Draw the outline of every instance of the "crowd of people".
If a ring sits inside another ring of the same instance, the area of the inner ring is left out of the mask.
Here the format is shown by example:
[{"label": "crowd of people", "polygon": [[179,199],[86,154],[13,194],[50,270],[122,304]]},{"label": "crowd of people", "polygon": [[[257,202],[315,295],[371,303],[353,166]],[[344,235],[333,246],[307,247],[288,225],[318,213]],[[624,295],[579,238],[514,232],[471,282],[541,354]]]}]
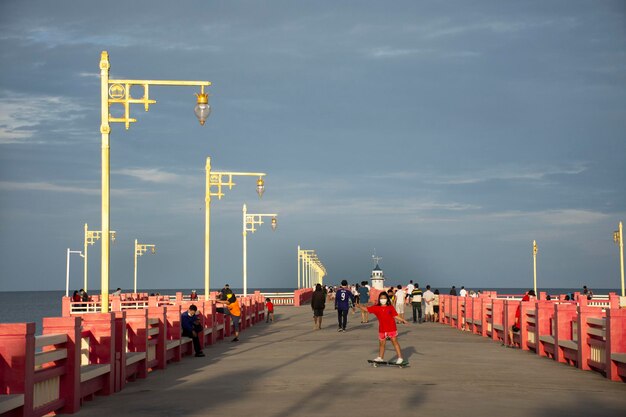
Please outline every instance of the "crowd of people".
[{"label": "crowd of people", "polygon": [[[373,361],[383,363],[387,339],[391,342],[398,357],[393,363],[400,365],[405,364],[399,342],[396,322],[408,324],[406,313],[410,310],[412,323],[435,322],[439,321],[440,295],[439,289],[432,290],[430,285],[426,285],[424,289],[412,280],[405,286],[398,284],[380,292],[376,300],[372,300],[370,296],[371,287],[366,280],[349,286],[347,280],[342,280],[340,287],[316,284],[310,303],[313,313],[313,330],[321,330],[326,303],[332,303],[337,313],[337,332],[345,332],[347,328],[349,312],[359,310],[361,324],[369,322],[370,314],[374,315],[378,320],[379,355]],[[237,297],[227,283],[220,292],[216,302],[217,312],[230,316],[234,327],[234,337],[231,342],[239,342],[241,310]],[[202,328],[196,305],[192,304],[181,315],[182,336],[192,338],[196,357],[204,356],[200,344],[198,335]],[[457,293],[456,286],[452,286],[448,294],[463,297],[480,297],[481,291],[467,290],[463,285]],[[520,331],[520,308],[518,307],[514,323],[509,330],[509,346],[513,348],[513,334]],[[274,306],[270,298],[265,298],[266,323],[274,322]],[[89,302],[92,298],[82,289],[73,293],[72,302]],[[535,290],[528,290],[521,301],[529,301],[536,297]],[[581,295],[591,300],[593,292],[584,285]],[[197,292],[193,290],[190,296],[191,301],[198,300]],[[122,289],[118,288],[112,295],[120,295]]]}]

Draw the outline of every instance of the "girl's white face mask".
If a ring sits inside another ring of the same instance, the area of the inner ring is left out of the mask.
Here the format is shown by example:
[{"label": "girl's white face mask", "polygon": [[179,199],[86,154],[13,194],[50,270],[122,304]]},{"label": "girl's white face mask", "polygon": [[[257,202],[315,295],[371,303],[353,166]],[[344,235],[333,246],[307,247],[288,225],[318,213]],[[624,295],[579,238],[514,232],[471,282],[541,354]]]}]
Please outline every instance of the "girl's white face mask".
[{"label": "girl's white face mask", "polygon": [[382,298],[381,300],[380,298],[380,304],[382,305],[386,305],[388,300],[386,298]]}]

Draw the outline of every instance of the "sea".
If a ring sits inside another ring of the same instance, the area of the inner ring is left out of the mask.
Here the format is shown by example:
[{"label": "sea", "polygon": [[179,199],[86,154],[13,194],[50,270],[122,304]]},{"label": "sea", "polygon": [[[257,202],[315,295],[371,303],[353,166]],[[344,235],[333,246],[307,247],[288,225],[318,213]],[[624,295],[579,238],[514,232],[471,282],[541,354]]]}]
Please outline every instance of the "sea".
[{"label": "sea", "polygon": [[[42,322],[43,317],[57,317],[61,315],[61,300],[66,291],[14,291],[12,292],[0,292],[0,323],[36,322],[36,335],[41,334]],[[496,291],[500,294],[524,294],[529,288],[480,288],[481,291]],[[583,290],[578,288],[538,288],[538,291],[544,291],[551,295],[568,294]],[[158,292],[162,294],[174,294],[179,291],[189,295],[191,289],[152,289],[138,291],[143,292]],[[293,292],[294,288],[263,288],[260,292],[268,293]],[[620,293],[619,289],[597,289],[593,288],[594,295],[606,295],[610,292]],[[242,289],[233,288],[234,292],[238,294],[243,293]],[[444,294],[448,294],[449,288],[439,289]]]}]

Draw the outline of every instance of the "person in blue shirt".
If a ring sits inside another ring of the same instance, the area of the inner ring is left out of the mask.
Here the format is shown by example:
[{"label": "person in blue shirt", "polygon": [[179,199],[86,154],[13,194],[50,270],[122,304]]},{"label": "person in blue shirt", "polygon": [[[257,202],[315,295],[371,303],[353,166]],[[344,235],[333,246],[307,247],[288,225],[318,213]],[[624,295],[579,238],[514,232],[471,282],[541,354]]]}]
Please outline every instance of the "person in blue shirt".
[{"label": "person in blue shirt", "polygon": [[199,316],[197,314],[197,306],[191,304],[187,310],[181,314],[181,320],[182,336],[192,338],[195,354],[196,357],[204,357],[205,355],[202,351],[199,340],[198,332],[202,332],[202,327]]},{"label": "person in blue shirt", "polygon": [[355,298],[351,291],[347,287],[348,284],[346,280],[342,280],[340,289],[336,291],[335,302],[335,308],[338,313],[338,322],[339,326],[338,331],[341,332],[345,332],[346,329],[348,312],[351,306],[354,309]]},{"label": "person in blue shirt", "polygon": [[[361,285],[358,289],[359,295],[359,303],[365,306],[369,306],[369,289],[367,285],[367,281],[361,281]],[[361,310],[361,323],[368,323],[369,319],[369,313],[365,310]]]}]

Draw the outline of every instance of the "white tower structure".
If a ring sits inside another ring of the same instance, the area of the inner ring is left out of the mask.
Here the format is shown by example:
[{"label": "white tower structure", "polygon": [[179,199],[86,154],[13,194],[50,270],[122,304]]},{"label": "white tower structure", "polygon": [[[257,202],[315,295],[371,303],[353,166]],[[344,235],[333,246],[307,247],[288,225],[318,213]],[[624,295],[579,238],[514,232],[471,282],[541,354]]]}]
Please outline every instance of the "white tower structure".
[{"label": "white tower structure", "polygon": [[383,290],[384,288],[384,282],[385,278],[382,270],[379,266],[379,262],[382,258],[375,255],[372,255],[373,260],[376,262],[376,265],[372,272],[370,279],[371,279],[371,286],[376,289]]}]

